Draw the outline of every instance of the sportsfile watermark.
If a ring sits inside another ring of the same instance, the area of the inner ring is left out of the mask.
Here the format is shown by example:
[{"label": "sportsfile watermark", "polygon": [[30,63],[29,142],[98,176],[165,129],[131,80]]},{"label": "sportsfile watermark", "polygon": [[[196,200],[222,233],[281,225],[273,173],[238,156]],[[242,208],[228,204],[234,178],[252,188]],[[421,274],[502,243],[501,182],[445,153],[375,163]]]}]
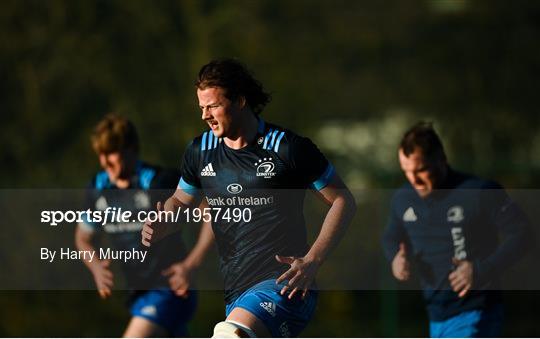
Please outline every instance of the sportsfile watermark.
[{"label": "sportsfile watermark", "polygon": [[111,223],[143,223],[148,222],[152,223],[205,222],[250,222],[252,218],[252,212],[250,208],[226,208],[218,207],[196,208],[178,208],[174,211],[159,211],[155,210],[145,211],[135,211],[122,209],[121,207],[108,207],[104,210],[68,210],[64,211],[58,210],[49,210],[41,211],[41,215],[40,222],[52,226],[56,226],[62,223],[85,223],[104,226]]},{"label": "sportsfile watermark", "polygon": [[[157,202],[166,202],[174,192],[170,190],[34,190],[0,190],[0,222],[3,226],[3,245],[0,249],[0,257],[5,273],[0,282],[0,290],[91,290],[96,288],[83,263],[109,261],[115,277],[115,290],[153,288],[156,282],[168,284],[160,272],[187,254],[197,242],[203,222],[210,222],[215,235],[216,245],[212,250],[227,254],[235,261],[235,255],[252,258],[249,268],[250,274],[273,264],[276,254],[287,255],[282,249],[294,239],[305,238],[306,248],[314,243],[331,207],[308,190],[252,190],[234,185],[220,190],[200,192],[201,205],[167,211],[157,210]],[[441,272],[448,275],[454,268],[451,259],[478,260],[478,248],[486,249],[496,243],[495,234],[503,242],[520,234],[506,231],[501,225],[515,225],[514,216],[517,206],[529,217],[531,231],[528,236],[540,242],[540,232],[537,221],[540,217],[540,190],[456,190],[439,192],[438,198],[449,202],[430,214],[430,226],[440,226],[438,232],[431,232],[435,227],[424,227],[427,215],[425,209],[406,200],[395,205],[395,189],[356,189],[351,191],[356,199],[358,211],[341,240],[318,271],[316,281],[319,290],[417,290],[421,288],[417,281],[422,272]],[[428,263],[429,256],[419,247],[406,247],[406,254],[412,261],[411,282],[401,284],[395,278],[382,243],[389,220],[411,231],[423,230],[426,243],[442,244],[431,248],[448,250],[449,259],[440,263]],[[487,289],[520,290],[540,290],[540,273],[535,269],[540,259],[540,248],[536,246],[527,250],[525,255],[497,276],[500,283],[480,286]],[[197,289],[216,290],[223,288],[223,277],[219,269],[220,257],[215,253],[208,254],[198,271]],[[157,237],[150,247],[143,246],[141,233],[145,221],[152,222],[164,237]],[[77,235],[93,234],[96,241],[93,248],[80,247],[75,241]],[[447,279],[432,281],[435,287],[447,288]],[[238,245],[247,240],[247,251],[238,254]],[[518,254],[505,252],[504,256]],[[480,205],[470,202],[483,201]]]}]

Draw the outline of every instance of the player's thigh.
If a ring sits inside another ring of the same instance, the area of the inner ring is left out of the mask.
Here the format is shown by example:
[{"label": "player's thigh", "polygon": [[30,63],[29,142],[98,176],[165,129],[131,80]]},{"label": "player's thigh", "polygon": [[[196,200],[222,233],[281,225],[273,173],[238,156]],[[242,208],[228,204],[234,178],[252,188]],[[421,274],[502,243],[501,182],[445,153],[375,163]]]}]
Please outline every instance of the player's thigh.
[{"label": "player's thigh", "polygon": [[128,338],[139,337],[164,337],[168,336],[168,331],[159,325],[149,320],[142,317],[135,316],[131,318],[131,319],[122,337]]},{"label": "player's thigh", "polygon": [[227,317],[226,321],[231,321],[239,323],[247,327],[253,331],[259,337],[271,337],[270,333],[263,321],[255,315],[247,310],[237,307],[231,311]]},{"label": "player's thigh", "polygon": [[[298,336],[303,330],[313,315],[316,306],[317,298],[317,293],[314,291],[309,291],[305,299],[301,299],[299,295],[289,300],[288,295],[281,295],[280,292],[283,285],[277,285],[273,279],[261,282],[247,290],[234,301],[226,307],[227,320],[234,310],[242,315],[250,314],[263,323],[265,327],[273,337],[285,337]],[[244,310],[239,312],[237,309]]]}]

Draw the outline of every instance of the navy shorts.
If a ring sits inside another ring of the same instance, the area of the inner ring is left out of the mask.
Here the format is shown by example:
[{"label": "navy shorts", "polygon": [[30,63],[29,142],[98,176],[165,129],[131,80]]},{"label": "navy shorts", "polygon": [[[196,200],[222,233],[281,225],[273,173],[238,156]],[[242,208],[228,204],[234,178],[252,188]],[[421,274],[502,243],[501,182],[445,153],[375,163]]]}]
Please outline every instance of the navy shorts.
[{"label": "navy shorts", "polygon": [[290,301],[286,295],[283,296],[279,294],[285,283],[277,284],[275,279],[260,282],[247,290],[243,293],[234,301],[226,305],[226,316],[228,316],[234,308],[239,307],[248,311],[254,315],[264,323],[273,337],[296,337],[304,329],[314,313],[317,301],[317,291],[310,291],[302,301],[300,294],[295,295]]},{"label": "navy shorts", "polygon": [[168,289],[161,289],[157,290],[152,290],[141,292],[137,292],[132,301],[130,308],[131,315],[147,319],[159,325],[163,328],[168,331],[169,335],[177,337],[180,336],[187,336],[187,329],[186,324],[192,317],[195,311],[197,301],[197,297],[195,291],[190,291],[188,297],[184,298],[176,296],[172,290]]}]

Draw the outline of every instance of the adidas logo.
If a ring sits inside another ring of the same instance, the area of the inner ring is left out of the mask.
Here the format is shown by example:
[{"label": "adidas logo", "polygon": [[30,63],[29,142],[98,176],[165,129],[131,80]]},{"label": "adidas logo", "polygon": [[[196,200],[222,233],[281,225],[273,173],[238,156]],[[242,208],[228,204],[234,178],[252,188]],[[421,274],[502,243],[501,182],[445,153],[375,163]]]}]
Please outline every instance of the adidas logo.
[{"label": "adidas logo", "polygon": [[97,200],[95,206],[97,210],[106,210],[108,206],[108,203],[105,197],[104,196],[100,196]]},{"label": "adidas logo", "polygon": [[287,322],[283,322],[279,327],[279,330],[282,336],[287,338],[292,336],[289,330]]},{"label": "adidas logo", "polygon": [[212,163],[210,163],[206,165],[201,172],[201,176],[216,176],[216,173],[213,168]]},{"label": "adidas logo", "polygon": [[140,311],[142,315],[151,316],[156,316],[157,314],[157,308],[153,305],[148,305],[144,307]]},{"label": "adidas logo", "polygon": [[403,216],[403,221],[410,222],[412,222],[417,221],[417,217],[412,207],[409,207],[405,212]]},{"label": "adidas logo", "polygon": [[275,310],[276,310],[276,306],[274,303],[270,302],[262,302],[261,301],[260,306],[264,309],[273,317],[277,316],[276,315]]}]

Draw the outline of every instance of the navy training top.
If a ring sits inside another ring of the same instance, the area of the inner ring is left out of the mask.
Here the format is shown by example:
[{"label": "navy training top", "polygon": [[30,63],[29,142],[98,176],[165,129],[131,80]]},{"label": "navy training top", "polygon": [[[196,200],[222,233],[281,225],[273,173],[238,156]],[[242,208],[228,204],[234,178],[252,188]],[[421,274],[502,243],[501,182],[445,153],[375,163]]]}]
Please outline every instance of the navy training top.
[{"label": "navy training top", "polygon": [[[328,184],[334,174],[334,168],[310,140],[278,126],[259,120],[257,136],[252,143],[241,149],[231,149],[210,131],[205,132],[191,142],[184,154],[181,179],[178,186],[191,195],[202,195],[211,207],[214,219],[212,225],[220,258],[220,268],[224,279],[226,303],[230,303],[244,291],[263,280],[275,279],[288,269],[288,265],[276,262],[275,254],[287,256],[303,256],[309,251],[303,210],[303,206],[306,189],[321,190]],[[235,211],[243,211],[242,218],[231,218]]]},{"label": "navy training top", "polygon": [[[499,284],[498,278],[504,270],[524,254],[530,238],[527,234],[530,230],[528,218],[512,200],[498,183],[450,170],[447,179],[443,186],[425,198],[421,198],[409,183],[401,187],[393,196],[389,221],[383,237],[383,246],[387,259],[392,261],[398,251],[400,242],[405,242],[408,257],[413,266],[414,272],[419,275],[430,319],[436,321],[444,320],[464,311],[483,308],[500,301]],[[454,258],[473,261],[473,287],[464,298],[460,298],[451,288],[448,276],[454,268],[451,260]],[[499,233],[504,236],[502,242],[498,240]]]},{"label": "navy training top", "polygon": [[113,184],[104,170],[98,172],[92,179],[88,186],[86,194],[86,207],[92,211],[104,211],[109,207],[122,208],[122,211],[132,211],[131,221],[124,223],[109,220],[105,225],[87,220],[79,225],[88,232],[97,232],[96,241],[100,239],[99,235],[106,234],[111,244],[111,249],[119,251],[130,251],[135,250],[148,252],[143,263],[136,260],[130,260],[126,262],[120,262],[122,271],[129,289],[168,288],[167,278],[160,273],[165,269],[184,258],[186,254],[186,250],[180,234],[175,232],[148,248],[141,244],[141,232],[143,225],[142,220],[137,220],[136,215],[139,211],[154,211],[157,201],[163,202],[174,192],[179,176],[179,171],[165,169],[139,161],[127,189],[120,189]]}]

